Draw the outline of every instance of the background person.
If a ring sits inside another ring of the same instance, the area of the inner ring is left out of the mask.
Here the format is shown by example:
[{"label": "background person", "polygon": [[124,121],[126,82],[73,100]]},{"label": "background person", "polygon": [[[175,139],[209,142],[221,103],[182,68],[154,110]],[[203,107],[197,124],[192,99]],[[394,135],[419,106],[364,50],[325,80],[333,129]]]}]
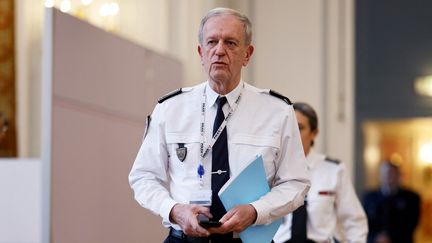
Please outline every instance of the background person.
[{"label": "background person", "polygon": [[352,183],[344,164],[338,161],[329,158],[312,150],[316,136],[318,135],[318,118],[314,109],[309,104],[297,102],[293,104],[296,115],[306,158],[307,167],[310,173],[311,185],[310,191],[308,192],[306,210],[307,214],[305,236],[306,240],[302,241],[294,238],[292,224],[293,214],[290,214],[284,218],[284,222],[279,229],[274,238],[274,242],[278,243],[287,242],[301,243],[302,242],[332,242],[337,230],[337,224],[341,226],[341,232],[345,238],[343,242],[354,242],[365,243],[368,229],[366,216],[359,200],[355,193]]},{"label": "background person", "polygon": [[368,243],[412,243],[415,229],[419,222],[420,212],[420,198],[418,194],[410,190],[400,187],[400,172],[399,167],[389,161],[382,161],[380,168],[380,188],[369,192],[365,193],[363,203],[369,222],[369,228]]},{"label": "background person", "polygon": [[[153,112],[144,139],[129,176],[129,181],[139,204],[162,217],[164,226],[170,227],[170,233],[165,242],[242,242],[231,232],[240,232],[252,224],[267,224],[285,215],[301,205],[309,187],[309,181],[301,142],[294,111],[288,99],[275,93],[253,87],[241,80],[241,69],[248,64],[254,49],[251,43],[251,24],[247,17],[231,9],[218,8],[212,10],[202,19],[199,31],[199,39],[198,52],[208,80],[196,86],[179,90],[160,99]],[[262,155],[267,176],[271,191],[258,200],[245,205],[239,205],[226,212],[217,194],[220,188],[229,177],[237,174],[257,154]],[[199,213],[222,223],[221,227],[202,228],[196,219]],[[210,208],[194,202],[210,200],[205,196],[209,190],[212,201]]]}]

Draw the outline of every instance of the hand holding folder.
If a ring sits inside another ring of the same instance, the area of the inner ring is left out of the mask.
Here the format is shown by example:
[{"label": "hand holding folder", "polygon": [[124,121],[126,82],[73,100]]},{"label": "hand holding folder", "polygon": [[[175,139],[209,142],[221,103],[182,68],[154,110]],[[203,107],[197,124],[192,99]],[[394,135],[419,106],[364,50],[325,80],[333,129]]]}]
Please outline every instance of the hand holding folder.
[{"label": "hand holding folder", "polygon": [[[235,206],[243,204],[248,204],[257,200],[270,191],[270,189],[266,177],[262,156],[258,156],[236,176],[230,178],[220,190],[218,194],[226,210],[228,211]],[[267,225],[263,225],[249,226],[247,229],[240,233],[240,237],[244,243],[270,243],[279,227],[282,222],[282,218]]]}]

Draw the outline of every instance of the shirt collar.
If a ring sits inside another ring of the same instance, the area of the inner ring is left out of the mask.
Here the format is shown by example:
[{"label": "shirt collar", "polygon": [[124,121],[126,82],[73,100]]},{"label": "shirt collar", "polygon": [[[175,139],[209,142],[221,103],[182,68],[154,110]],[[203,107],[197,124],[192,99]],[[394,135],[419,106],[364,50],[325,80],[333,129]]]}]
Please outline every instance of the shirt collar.
[{"label": "shirt collar", "polygon": [[[239,96],[243,86],[244,85],[242,80],[240,80],[240,81],[236,88],[234,89],[229,93],[225,95],[225,96],[230,107],[232,107],[238,97]],[[208,82],[207,82],[206,86],[205,90],[206,89],[207,102],[207,106],[210,107],[214,105],[216,101],[219,96],[219,94],[214,91],[210,86]]]},{"label": "shirt collar", "polygon": [[321,154],[317,153],[311,148],[308,155],[306,157],[306,161],[307,167],[309,170],[314,168],[317,164],[320,160],[321,161],[325,159],[325,156]]}]

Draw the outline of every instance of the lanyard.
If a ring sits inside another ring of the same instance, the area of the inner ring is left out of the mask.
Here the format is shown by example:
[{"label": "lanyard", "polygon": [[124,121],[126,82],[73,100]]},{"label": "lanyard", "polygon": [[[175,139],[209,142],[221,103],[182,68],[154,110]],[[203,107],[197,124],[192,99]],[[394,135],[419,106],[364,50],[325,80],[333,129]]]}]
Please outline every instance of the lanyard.
[{"label": "lanyard", "polygon": [[229,119],[235,111],[237,108],[243,92],[244,84],[243,85],[242,90],[241,90],[239,95],[235,101],[229,112],[222,123],[217,130],[213,136],[209,144],[205,148],[205,118],[207,98],[206,93],[206,87],[204,88],[203,97],[202,95],[201,113],[200,134],[201,134],[200,153],[201,156],[197,172],[201,180],[202,180],[202,176],[204,175],[204,171],[203,162],[205,157],[214,145],[217,140],[222,132],[225,128]]}]

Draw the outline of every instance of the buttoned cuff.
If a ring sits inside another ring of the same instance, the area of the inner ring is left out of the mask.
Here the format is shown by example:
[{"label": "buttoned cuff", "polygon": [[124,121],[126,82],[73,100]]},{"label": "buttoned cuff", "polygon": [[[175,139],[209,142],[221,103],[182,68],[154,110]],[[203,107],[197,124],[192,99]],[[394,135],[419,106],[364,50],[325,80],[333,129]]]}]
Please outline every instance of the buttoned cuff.
[{"label": "buttoned cuff", "polygon": [[164,222],[171,222],[169,216],[171,211],[175,204],[179,203],[169,197],[168,199],[164,200],[162,204],[161,203],[160,211],[160,215],[163,219]]},{"label": "buttoned cuff", "polygon": [[255,209],[257,213],[257,217],[254,223],[254,225],[262,225],[271,223],[271,220],[268,213],[266,212],[266,208],[268,208],[262,200],[258,200],[249,204],[255,208]]}]

